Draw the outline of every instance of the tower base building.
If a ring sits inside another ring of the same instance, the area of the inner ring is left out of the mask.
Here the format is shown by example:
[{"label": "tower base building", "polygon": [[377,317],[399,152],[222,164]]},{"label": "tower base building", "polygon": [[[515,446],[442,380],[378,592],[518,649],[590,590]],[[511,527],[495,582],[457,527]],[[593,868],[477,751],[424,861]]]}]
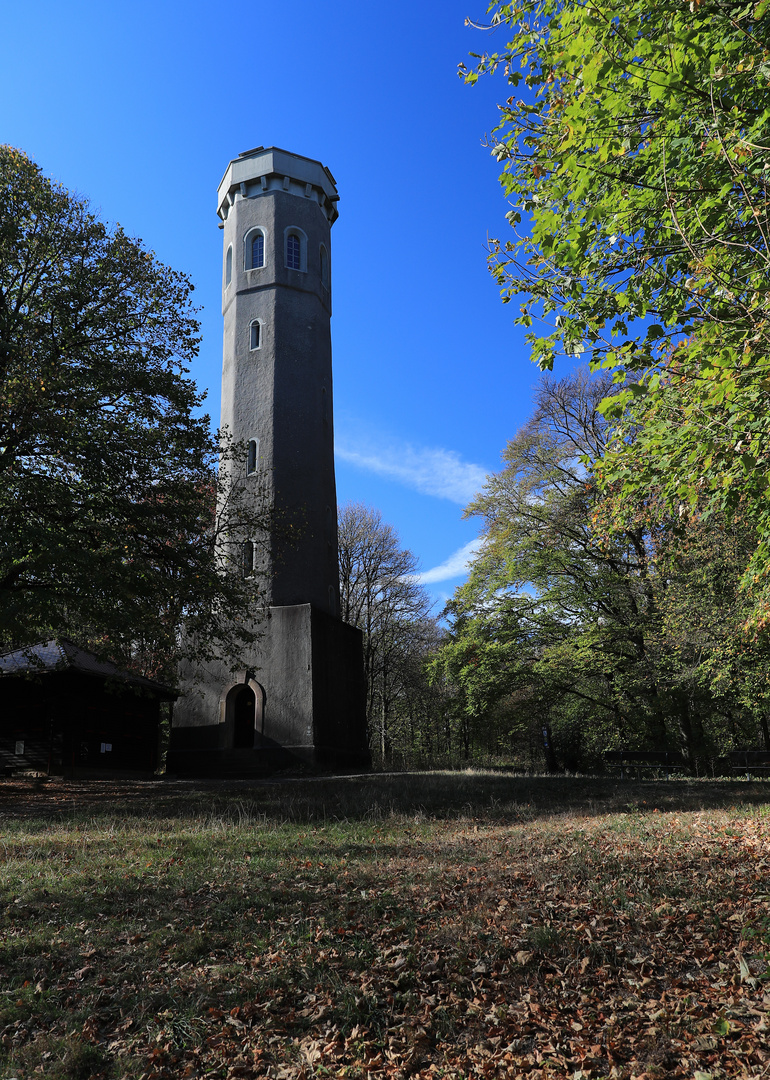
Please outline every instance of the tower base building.
[{"label": "tower base building", "polygon": [[366,735],[362,633],[340,620],[336,493],[333,440],[331,339],[331,227],[337,216],[338,194],[333,176],[321,163],[274,148],[257,148],[232,160],[218,189],[218,213],[223,231],[223,303],[224,333],[221,424],[244,449],[244,480],[274,523],[269,536],[243,541],[243,571],[264,574],[267,598],[266,610],[253,618],[258,640],[244,652],[242,669],[234,673],[224,662],[212,661],[203,668],[180,670],[183,697],[175,706],[167,771],[182,775],[248,775],[298,763],[355,770],[371,764]]}]

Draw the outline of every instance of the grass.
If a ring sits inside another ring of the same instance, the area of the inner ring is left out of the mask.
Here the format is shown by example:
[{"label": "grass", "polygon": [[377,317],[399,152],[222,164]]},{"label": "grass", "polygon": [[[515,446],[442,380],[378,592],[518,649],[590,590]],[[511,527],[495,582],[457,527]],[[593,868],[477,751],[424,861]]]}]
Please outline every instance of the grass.
[{"label": "grass", "polygon": [[0,782],[0,1080],[147,1080],[254,1077],[573,1077],[770,1077],[766,1011],[770,1000],[770,785],[760,782],[621,782],[572,778],[524,778],[485,774],[423,775],[252,784]]}]

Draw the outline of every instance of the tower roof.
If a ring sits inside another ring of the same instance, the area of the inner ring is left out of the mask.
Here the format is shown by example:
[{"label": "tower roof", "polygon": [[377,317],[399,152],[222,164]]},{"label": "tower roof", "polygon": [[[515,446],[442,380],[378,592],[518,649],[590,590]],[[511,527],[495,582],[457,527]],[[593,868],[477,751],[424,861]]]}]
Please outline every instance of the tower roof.
[{"label": "tower roof", "polygon": [[336,204],[339,198],[335,180],[330,170],[319,161],[275,147],[259,147],[242,153],[230,162],[218,188],[217,212],[220,218],[225,218],[237,192],[247,195],[248,187],[258,180],[266,190],[266,182],[272,177],[279,177],[286,183],[293,181],[308,188],[315,188],[321,197],[325,196],[331,206],[330,222],[337,218]]}]

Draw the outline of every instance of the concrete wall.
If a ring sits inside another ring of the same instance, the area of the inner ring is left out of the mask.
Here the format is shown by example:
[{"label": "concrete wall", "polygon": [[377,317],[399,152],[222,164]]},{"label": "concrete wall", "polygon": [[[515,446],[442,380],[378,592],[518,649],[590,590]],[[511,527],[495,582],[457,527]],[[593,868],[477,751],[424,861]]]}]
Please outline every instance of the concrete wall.
[{"label": "concrete wall", "polygon": [[[259,645],[251,652],[249,667],[231,674],[222,666],[213,680],[211,667],[198,673],[202,683],[197,694],[191,684],[175,708],[168,767],[171,772],[217,771],[217,752],[225,753],[228,771],[235,772],[232,739],[225,703],[228,693],[239,683],[257,684],[265,690],[264,713],[257,721],[253,751],[237,750],[245,773],[257,769],[260,755],[272,762],[275,750],[280,747],[293,761],[339,768],[366,768],[370,763],[364,717],[365,691],[361,632],[306,604],[271,608]],[[186,674],[190,680],[195,673],[188,669]]]}]

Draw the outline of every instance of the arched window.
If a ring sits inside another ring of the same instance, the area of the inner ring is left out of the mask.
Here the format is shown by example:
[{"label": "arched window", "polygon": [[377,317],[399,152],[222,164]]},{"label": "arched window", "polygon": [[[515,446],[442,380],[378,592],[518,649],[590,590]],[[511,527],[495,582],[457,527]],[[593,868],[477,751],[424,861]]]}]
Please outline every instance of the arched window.
[{"label": "arched window", "polygon": [[247,233],[244,242],[244,266],[246,270],[262,268],[265,264],[265,236],[264,231],[260,228],[256,228]]},{"label": "arched window", "polygon": [[253,320],[250,325],[250,350],[258,350],[261,346],[261,324],[259,320]]},{"label": "arched window", "polygon": [[252,541],[248,540],[243,542],[242,549],[242,575],[245,579],[252,574],[254,569],[254,545]]},{"label": "arched window", "polygon": [[251,247],[251,268],[258,268],[264,266],[264,236],[260,233],[256,233],[252,240]]},{"label": "arched window", "polygon": [[256,472],[257,470],[259,443],[259,439],[253,439],[248,442],[247,461],[247,474],[250,475]]},{"label": "arched window", "polygon": [[325,247],[322,245],[320,249],[320,275],[322,284],[328,289],[329,285],[329,264],[328,255]]},{"label": "arched window", "polygon": [[285,263],[287,268],[307,273],[307,237],[303,230],[297,226],[290,226],[284,232],[284,241]]},{"label": "arched window", "polygon": [[226,254],[225,277],[225,287],[229,286],[232,278],[232,246],[229,246]]},{"label": "arched window", "polygon": [[301,270],[301,244],[299,236],[295,232],[291,232],[287,235],[286,242],[286,265],[289,269]]}]

